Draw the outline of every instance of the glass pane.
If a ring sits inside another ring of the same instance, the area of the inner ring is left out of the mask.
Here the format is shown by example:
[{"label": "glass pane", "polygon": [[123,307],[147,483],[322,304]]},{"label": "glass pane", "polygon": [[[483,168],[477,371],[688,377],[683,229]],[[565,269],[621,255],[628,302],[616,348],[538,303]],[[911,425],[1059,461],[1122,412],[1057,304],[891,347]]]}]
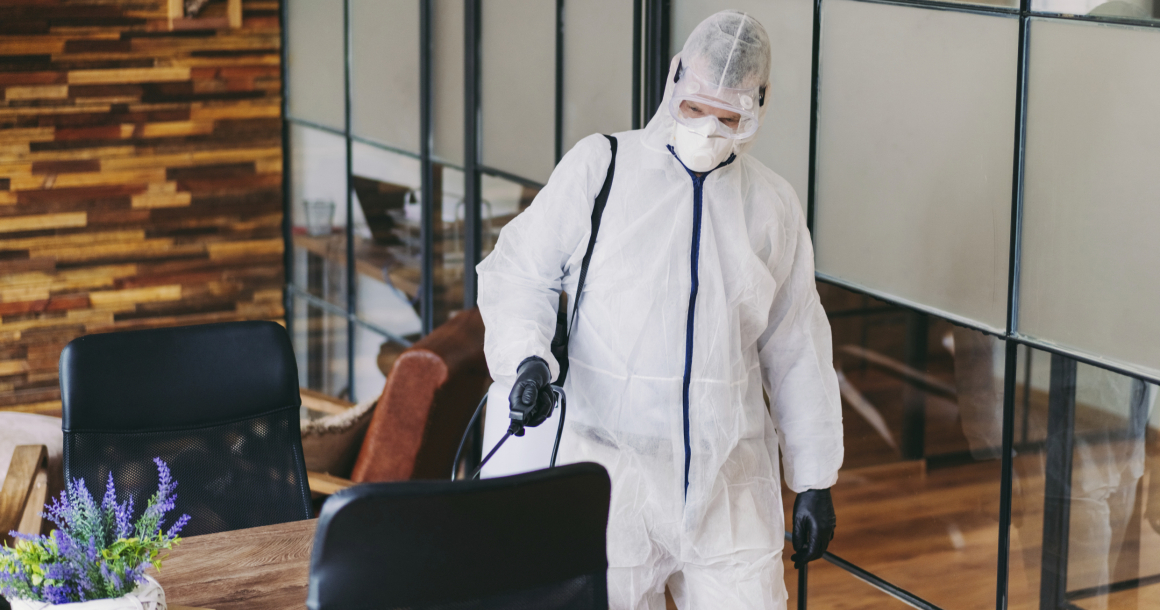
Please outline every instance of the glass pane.
[{"label": "glass pane", "polygon": [[808,188],[813,16],[812,2],[801,0],[770,2],[766,0],[740,0],[728,2],[720,0],[672,0],[672,53],[678,53],[694,27],[705,18],[718,11],[730,8],[741,10],[752,16],[764,26],[770,38],[772,62],[770,78],[771,87],[767,93],[768,110],[760,131],[749,153],[788,180],[797,193],[804,211]]},{"label": "glass pane", "polygon": [[354,400],[361,402],[379,397],[383,391],[389,366],[393,365],[394,360],[402,350],[402,346],[389,340],[382,335],[359,324],[355,324],[355,359],[354,364],[355,386]]},{"label": "glass pane", "polygon": [[340,130],[344,128],[345,115],[343,56],[344,33],[343,28],[343,0],[289,0],[288,19],[286,26],[288,80],[286,86],[290,115]]},{"label": "glass pane", "polygon": [[610,134],[631,129],[632,117],[633,4],[622,0],[570,0],[565,4],[564,61],[563,152],[568,151],[579,140],[594,133]]},{"label": "glass pane", "polygon": [[313,295],[327,300],[342,308],[346,309],[346,239],[345,235],[346,215],[346,155],[344,138],[319,130],[291,123],[290,134],[291,160],[291,197],[290,204],[294,250],[293,261],[293,283]]},{"label": "glass pane", "polygon": [[[1001,462],[1004,344],[1000,339],[820,282],[818,289],[832,328],[834,361],[843,403],[845,461],[833,494],[839,524],[830,551],[942,608],[990,610],[995,604]],[[787,510],[792,509],[793,493],[785,492]],[[945,574],[955,574],[955,585],[948,584]]]},{"label": "glass pane", "polygon": [[1140,20],[1154,20],[1160,18],[1160,4],[1152,0],[1032,0],[1032,10],[1037,12],[1056,13],[1068,15],[1081,15],[1117,19]]},{"label": "glass pane", "polygon": [[481,178],[482,207],[481,216],[483,221],[482,234],[482,255],[485,256],[492,251],[498,238],[500,230],[517,215],[529,206],[540,190],[531,184],[521,184],[502,178],[484,174]]},{"label": "glass pane", "polygon": [[555,110],[555,4],[551,2],[528,2],[524,0],[490,0],[482,3],[481,54],[482,156],[485,165],[542,183],[546,182],[554,166]]},{"label": "glass pane", "polygon": [[329,311],[312,303],[307,299],[296,296],[293,300],[291,327],[293,344],[298,368],[299,384],[303,387],[337,397],[347,399],[350,395],[348,384],[348,340],[347,321],[344,316],[334,315]]},{"label": "glass pane", "polygon": [[[358,279],[357,312],[360,319],[403,337],[419,332],[417,313],[421,272],[421,166],[416,158],[357,143],[354,147],[354,189],[356,198],[355,233],[356,275]],[[435,230],[434,256],[435,268],[435,321],[436,327],[463,306],[463,248],[462,229],[464,214],[462,171],[435,164],[435,186],[440,204]]]},{"label": "glass pane", "polygon": [[1014,124],[1018,19],[841,0],[824,3],[818,138],[816,227],[817,268],[823,273],[976,321],[996,329],[1005,329],[1012,167],[1012,128]]},{"label": "glass pane", "polygon": [[1021,289],[1019,332],[1150,370],[1160,370],[1160,329],[1152,312],[1160,297],[1160,282],[1154,281],[1160,261],[1160,242],[1155,237],[1155,227],[1160,225],[1160,185],[1154,178],[1160,163],[1160,114],[1160,76],[1153,59],[1160,54],[1160,30],[1038,19],[1031,24]]},{"label": "glass pane", "polygon": [[1014,467],[1010,594],[1012,607],[1078,607],[1087,610],[1155,608],[1160,581],[1160,415],[1155,407],[1157,386],[1035,349],[1020,365],[1019,389],[1021,404],[1016,413],[1026,432],[1017,427]]},{"label": "glass pane", "polygon": [[350,0],[352,39],[352,96],[351,100],[352,130],[357,135],[417,154],[420,142],[419,77],[419,3],[409,0]]},{"label": "glass pane", "polygon": [[433,154],[438,159],[461,167],[464,161],[464,3],[459,0],[436,0],[433,4],[433,132]]},{"label": "glass pane", "polygon": [[[904,610],[912,607],[856,578],[848,572],[823,560],[818,560],[809,564],[808,574],[807,607],[816,608],[839,608],[843,610]],[[784,557],[784,578],[789,598],[786,608],[797,608],[799,591],[797,583],[798,573],[789,557]]]},{"label": "glass pane", "polygon": [[363,320],[400,335],[416,332],[418,286],[421,273],[420,199],[421,169],[418,159],[356,142],[353,146],[353,186],[355,201],[356,314]]}]

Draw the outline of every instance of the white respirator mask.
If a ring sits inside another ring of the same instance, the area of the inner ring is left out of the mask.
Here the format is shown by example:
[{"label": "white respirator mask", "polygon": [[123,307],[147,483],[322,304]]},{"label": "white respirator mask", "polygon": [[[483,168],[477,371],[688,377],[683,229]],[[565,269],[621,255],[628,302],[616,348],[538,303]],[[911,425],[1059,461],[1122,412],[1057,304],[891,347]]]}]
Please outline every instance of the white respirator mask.
[{"label": "white respirator mask", "polygon": [[688,169],[697,172],[706,172],[714,169],[727,159],[734,151],[735,140],[714,135],[712,136],[703,134],[709,129],[695,129],[676,121],[674,125],[674,146],[678,157]]}]

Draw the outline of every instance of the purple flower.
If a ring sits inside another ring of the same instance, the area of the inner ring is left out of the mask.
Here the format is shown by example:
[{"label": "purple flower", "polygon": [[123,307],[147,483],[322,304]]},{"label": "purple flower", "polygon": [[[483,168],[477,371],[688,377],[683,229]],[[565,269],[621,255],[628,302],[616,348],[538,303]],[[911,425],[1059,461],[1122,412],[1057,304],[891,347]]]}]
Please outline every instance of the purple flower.
[{"label": "purple flower", "polygon": [[191,517],[187,514],[183,514],[178,520],[166,533],[166,537],[171,538],[176,537],[181,530],[188,522]]},{"label": "purple flower", "polygon": [[110,471],[108,478],[105,494],[102,501],[101,508],[106,511],[112,508],[116,505],[116,495],[113,475]]},{"label": "purple flower", "polygon": [[[157,492],[149,501],[139,519],[133,520],[134,497],[118,504],[113,474],[108,476],[105,492],[98,504],[81,479],[71,480],[59,498],[53,498],[42,515],[58,526],[49,536],[32,536],[13,533],[23,543],[18,547],[0,548],[0,593],[41,600],[56,604],[120,596],[145,580],[145,570],[166,546],[170,546],[191,517],[184,515],[166,531],[161,528],[166,513],[174,508],[176,483],[167,465],[156,458],[159,482]],[[121,553],[104,556],[103,552],[115,542],[135,537],[139,539],[128,542]],[[30,568],[34,561],[45,578],[40,585],[32,586]]]}]

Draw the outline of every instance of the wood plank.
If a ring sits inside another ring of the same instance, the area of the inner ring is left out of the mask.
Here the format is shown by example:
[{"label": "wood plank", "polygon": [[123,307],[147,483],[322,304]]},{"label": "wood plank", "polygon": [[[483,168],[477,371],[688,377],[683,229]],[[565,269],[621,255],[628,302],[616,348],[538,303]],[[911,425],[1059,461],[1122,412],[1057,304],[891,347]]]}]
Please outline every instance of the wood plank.
[{"label": "wood plank", "polygon": [[136,137],[165,137],[195,135],[205,135],[213,132],[214,125],[213,121],[193,120],[189,121],[147,123]]},{"label": "wood plank", "polygon": [[73,227],[84,227],[87,222],[87,214],[83,212],[70,213],[50,214],[5,217],[0,218],[0,233]]},{"label": "wood plank", "polygon": [[69,95],[68,85],[29,85],[27,86],[9,86],[4,89],[5,99],[10,101],[15,100],[63,99],[67,99]]},{"label": "wood plank", "polygon": [[23,360],[10,360],[8,361],[0,361],[0,376],[7,376],[21,374],[27,372],[29,367],[27,361]]},{"label": "wood plank", "polygon": [[158,68],[143,68],[80,70],[69,71],[67,76],[68,84],[118,84],[175,81],[184,81],[190,79],[190,68],[178,67],[160,67]]},{"label": "wood plank", "polygon": [[311,494],[331,495],[356,484],[352,481],[324,473],[308,471],[308,481]]},{"label": "wood plank", "polygon": [[85,160],[51,161],[37,161],[32,163],[31,168],[31,174],[53,174],[94,172],[100,170],[100,161],[97,159],[87,159]]},{"label": "wood plank", "polygon": [[191,201],[191,193],[187,192],[147,192],[142,194],[133,196],[131,202],[132,208],[151,208],[174,207],[181,207],[190,205]]},{"label": "wood plank", "polygon": [[212,243],[207,246],[211,260],[223,260],[272,254],[281,254],[283,250],[283,241],[279,239],[251,240],[245,241]]},{"label": "wood plank", "polygon": [[317,391],[306,388],[300,388],[300,394],[302,406],[309,409],[329,414],[339,414],[356,405],[355,404]]},{"label": "wood plank", "polygon": [[20,445],[15,448],[3,485],[0,489],[0,529],[3,533],[0,536],[6,544],[13,544],[13,537],[7,532],[18,529],[24,515],[29,496],[33,492],[37,477],[37,472],[45,470],[47,462],[47,448],[43,445]]},{"label": "wood plank", "polygon": [[160,573],[149,570],[165,589],[167,600],[177,604],[206,607],[218,610],[267,610],[304,607],[306,598],[310,556],[312,552],[316,519],[187,538],[169,554]]},{"label": "wood plank", "polygon": [[34,128],[22,128],[6,129],[0,130],[0,142],[44,141],[52,140],[54,136],[54,128],[50,127],[38,127]]},{"label": "wood plank", "polygon": [[121,310],[130,310],[138,303],[181,300],[182,290],[181,284],[119,290],[90,292],[89,298],[94,308]]}]

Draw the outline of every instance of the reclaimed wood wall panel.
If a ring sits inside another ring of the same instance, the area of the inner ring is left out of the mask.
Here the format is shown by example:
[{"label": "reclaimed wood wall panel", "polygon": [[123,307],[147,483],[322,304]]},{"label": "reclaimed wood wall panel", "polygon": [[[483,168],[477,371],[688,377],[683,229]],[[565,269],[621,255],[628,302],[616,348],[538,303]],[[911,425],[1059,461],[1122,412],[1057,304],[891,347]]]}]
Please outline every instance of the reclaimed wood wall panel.
[{"label": "reclaimed wood wall panel", "polygon": [[224,20],[181,20],[179,29],[170,30],[168,0],[6,0],[0,3],[0,409],[50,413],[60,410],[57,359],[69,340],[87,333],[248,319],[282,319],[282,163],[279,4],[277,0],[243,0],[241,28],[220,27]]}]

